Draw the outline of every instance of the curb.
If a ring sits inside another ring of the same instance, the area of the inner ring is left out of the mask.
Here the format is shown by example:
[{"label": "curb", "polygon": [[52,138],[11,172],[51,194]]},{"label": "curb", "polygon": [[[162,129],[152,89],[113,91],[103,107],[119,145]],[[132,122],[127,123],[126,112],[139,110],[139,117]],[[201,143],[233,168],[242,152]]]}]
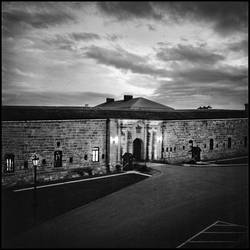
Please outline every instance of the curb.
[{"label": "curb", "polygon": [[[136,174],[145,176],[150,177],[152,177],[152,175],[147,174],[132,170],[131,171],[123,172],[118,174],[114,174],[102,176],[95,177],[83,179],[78,180],[74,180],[63,182],[56,183],[50,184],[41,185],[36,187],[38,189],[45,188],[53,186],[65,185],[68,184],[82,182],[92,181],[92,180],[108,178],[124,175],[131,174]],[[29,190],[35,189],[34,188],[32,185],[31,187],[15,189],[14,188],[13,192],[19,192]]]},{"label": "curb", "polygon": [[194,167],[227,167],[242,166],[248,166],[248,164],[244,163],[240,164],[184,164],[181,166]]}]

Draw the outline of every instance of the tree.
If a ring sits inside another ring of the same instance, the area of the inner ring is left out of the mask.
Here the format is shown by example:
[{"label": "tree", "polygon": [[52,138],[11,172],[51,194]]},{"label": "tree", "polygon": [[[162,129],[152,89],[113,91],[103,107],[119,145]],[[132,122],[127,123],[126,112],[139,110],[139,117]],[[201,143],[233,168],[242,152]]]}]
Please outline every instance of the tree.
[{"label": "tree", "polygon": [[207,106],[201,106],[197,109],[211,109],[213,108],[209,105]]}]

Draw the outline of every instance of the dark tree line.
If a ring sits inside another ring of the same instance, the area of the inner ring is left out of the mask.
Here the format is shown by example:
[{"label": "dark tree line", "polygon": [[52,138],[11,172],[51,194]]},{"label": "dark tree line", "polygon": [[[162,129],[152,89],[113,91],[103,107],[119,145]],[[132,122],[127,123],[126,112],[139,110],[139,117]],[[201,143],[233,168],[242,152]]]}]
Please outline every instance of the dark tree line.
[{"label": "dark tree line", "polygon": [[209,105],[207,106],[201,106],[197,109],[211,109],[213,108]]}]

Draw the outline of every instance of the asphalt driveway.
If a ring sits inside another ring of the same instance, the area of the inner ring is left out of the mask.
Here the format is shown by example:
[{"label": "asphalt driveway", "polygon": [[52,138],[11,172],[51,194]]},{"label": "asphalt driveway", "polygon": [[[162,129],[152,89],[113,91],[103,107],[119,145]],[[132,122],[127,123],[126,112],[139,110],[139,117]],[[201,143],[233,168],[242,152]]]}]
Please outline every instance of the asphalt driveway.
[{"label": "asphalt driveway", "polygon": [[160,169],[161,173],[118,191],[53,219],[27,232],[12,240],[12,247],[52,247],[63,248],[78,247],[82,248],[89,247],[107,247],[111,248],[128,247],[176,247],[193,235],[200,231],[205,227],[219,220],[237,224],[246,225],[248,218],[248,166],[242,166],[222,168],[210,167],[199,168],[158,164],[153,164],[153,167]]}]

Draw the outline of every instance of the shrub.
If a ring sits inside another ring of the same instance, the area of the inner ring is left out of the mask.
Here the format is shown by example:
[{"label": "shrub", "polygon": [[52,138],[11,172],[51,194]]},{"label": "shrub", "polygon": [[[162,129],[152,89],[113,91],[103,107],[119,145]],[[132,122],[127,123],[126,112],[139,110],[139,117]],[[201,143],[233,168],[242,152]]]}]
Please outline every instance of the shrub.
[{"label": "shrub", "polygon": [[72,172],[75,173],[79,174],[80,176],[84,176],[85,173],[88,173],[89,176],[92,176],[93,175],[92,171],[93,172],[92,168],[88,167],[83,167],[85,168],[78,168],[73,170]]},{"label": "shrub", "polygon": [[118,164],[116,166],[115,165],[116,171],[120,172],[122,168],[122,166]]}]

